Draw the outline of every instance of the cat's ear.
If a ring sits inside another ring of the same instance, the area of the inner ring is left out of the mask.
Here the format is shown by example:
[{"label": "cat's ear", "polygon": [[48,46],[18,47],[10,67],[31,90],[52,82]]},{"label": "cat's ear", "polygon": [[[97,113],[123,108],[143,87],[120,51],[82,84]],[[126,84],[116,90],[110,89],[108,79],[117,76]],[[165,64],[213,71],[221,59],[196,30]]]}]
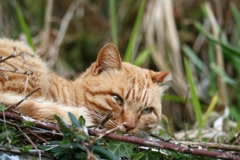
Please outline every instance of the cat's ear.
[{"label": "cat's ear", "polygon": [[100,73],[105,70],[111,69],[115,69],[120,70],[122,67],[122,63],[121,59],[120,54],[117,48],[114,44],[108,43],[110,44],[106,44],[100,51],[97,58],[95,67],[93,71],[95,75]]},{"label": "cat's ear", "polygon": [[155,82],[160,83],[164,83],[170,81],[172,78],[171,73],[166,71],[162,71],[158,72],[150,71],[151,77],[154,83]]},{"label": "cat's ear", "polygon": [[155,72],[151,71],[150,70],[151,77],[153,82],[159,83],[161,87],[162,91],[163,92],[169,88],[169,86],[168,82],[171,81],[172,77],[171,73],[166,71]]}]

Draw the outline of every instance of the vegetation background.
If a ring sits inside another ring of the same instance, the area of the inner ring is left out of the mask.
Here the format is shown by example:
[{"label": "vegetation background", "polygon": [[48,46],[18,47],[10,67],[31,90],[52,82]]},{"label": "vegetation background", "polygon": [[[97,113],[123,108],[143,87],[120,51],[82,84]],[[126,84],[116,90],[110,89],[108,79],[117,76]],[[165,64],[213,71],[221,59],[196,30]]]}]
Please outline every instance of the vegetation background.
[{"label": "vegetation background", "polygon": [[[240,128],[240,92],[239,88],[240,82],[240,43],[239,39],[240,33],[240,1],[236,0],[163,0],[143,0],[139,1],[131,0],[68,0],[60,1],[48,0],[40,1],[24,0],[18,1],[10,0],[0,2],[0,26],[1,36],[25,40],[34,47],[37,53],[46,59],[50,67],[60,75],[73,80],[95,60],[100,49],[107,43],[114,43],[118,48],[124,61],[130,62],[142,67],[154,70],[170,70],[173,76],[171,88],[163,98],[163,110],[164,114],[162,124],[161,133],[178,139],[197,138],[205,138],[209,141],[215,141],[215,137],[223,136],[221,142],[231,140]],[[204,133],[211,133],[209,137]]]}]

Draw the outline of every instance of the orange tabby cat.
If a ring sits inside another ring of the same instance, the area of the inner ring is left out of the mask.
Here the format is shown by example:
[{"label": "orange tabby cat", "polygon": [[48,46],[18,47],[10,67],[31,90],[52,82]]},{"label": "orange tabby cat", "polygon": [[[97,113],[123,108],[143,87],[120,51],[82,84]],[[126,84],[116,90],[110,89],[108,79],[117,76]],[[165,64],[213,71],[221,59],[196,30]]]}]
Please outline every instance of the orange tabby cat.
[{"label": "orange tabby cat", "polygon": [[[70,81],[58,76],[50,71],[47,67],[46,63],[35,54],[32,49],[22,42],[9,40],[4,38],[0,40],[0,102],[8,106],[17,103],[25,96],[41,85],[41,89],[34,93],[15,108],[20,110],[23,114],[40,121],[54,121],[53,115],[56,114],[63,118],[69,124],[71,124],[68,116],[68,112],[72,112],[77,118],[82,114],[86,121],[86,125],[99,124],[111,111],[113,114],[112,118],[103,126],[108,129],[113,128],[122,124],[122,130],[130,134],[138,134],[140,130],[149,132],[156,127],[161,118],[161,99],[163,92],[167,87],[162,85],[171,79],[171,73],[163,71],[156,72],[140,68],[125,62],[121,61],[120,55],[116,47],[112,44],[105,45],[100,51],[97,60],[78,78],[74,81]],[[13,57],[5,59],[11,55]]]}]

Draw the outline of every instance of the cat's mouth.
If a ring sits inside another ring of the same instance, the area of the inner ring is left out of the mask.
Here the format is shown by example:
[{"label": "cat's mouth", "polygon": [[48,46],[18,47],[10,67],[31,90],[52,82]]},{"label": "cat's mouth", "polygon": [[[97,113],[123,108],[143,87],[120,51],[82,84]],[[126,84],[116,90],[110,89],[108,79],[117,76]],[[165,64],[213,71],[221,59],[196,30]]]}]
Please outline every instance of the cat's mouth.
[{"label": "cat's mouth", "polygon": [[146,137],[151,131],[151,129],[149,128],[142,128],[137,125],[139,124],[133,123],[132,124],[128,121],[126,122],[122,122],[121,119],[117,120],[113,118],[113,112],[110,112],[106,115],[104,115],[100,113],[95,111],[94,122],[100,129],[104,129],[103,128],[107,129],[107,132],[112,133],[118,131],[120,131],[126,134],[139,137]]}]

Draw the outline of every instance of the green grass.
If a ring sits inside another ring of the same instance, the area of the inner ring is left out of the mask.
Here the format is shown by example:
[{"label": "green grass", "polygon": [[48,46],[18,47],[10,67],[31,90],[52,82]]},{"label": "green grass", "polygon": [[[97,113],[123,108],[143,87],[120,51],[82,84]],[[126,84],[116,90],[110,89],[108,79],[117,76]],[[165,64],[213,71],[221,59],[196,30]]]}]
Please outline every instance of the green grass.
[{"label": "green grass", "polygon": [[116,12],[115,5],[115,0],[109,0],[109,8],[110,16],[111,32],[112,40],[115,45],[118,46],[118,41],[117,26]]},{"label": "green grass", "polygon": [[30,46],[31,47],[35,50],[34,46],[33,45],[32,36],[31,36],[29,28],[25,21],[25,20],[19,6],[17,1],[13,1],[15,2],[15,8],[19,21],[19,22],[24,33],[27,39],[27,41]]},{"label": "green grass", "polygon": [[196,118],[198,125],[200,128],[201,130],[202,126],[202,111],[201,107],[197,94],[195,87],[195,86],[192,76],[190,69],[190,67],[186,58],[184,58],[184,64],[187,78],[190,88],[191,97],[193,106],[195,112]]},{"label": "green grass", "polygon": [[138,36],[138,31],[141,23],[144,11],[146,3],[146,0],[142,0],[141,5],[138,11],[137,17],[135,22],[134,25],[129,41],[127,47],[124,57],[124,61],[127,62],[132,62],[132,55],[134,47],[134,44],[136,40],[137,34]]}]

